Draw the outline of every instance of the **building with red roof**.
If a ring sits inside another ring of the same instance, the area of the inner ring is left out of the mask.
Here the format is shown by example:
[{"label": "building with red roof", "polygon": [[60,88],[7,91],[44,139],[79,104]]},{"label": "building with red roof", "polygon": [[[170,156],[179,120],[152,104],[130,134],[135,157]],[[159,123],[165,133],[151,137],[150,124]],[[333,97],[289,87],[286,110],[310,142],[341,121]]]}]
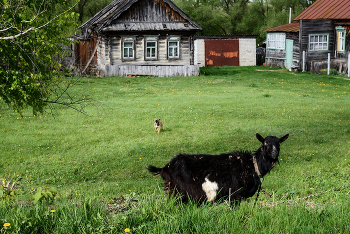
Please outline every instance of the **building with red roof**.
[{"label": "building with red roof", "polygon": [[350,31],[350,0],[318,0],[310,6],[296,17],[294,19],[292,23],[266,29],[267,34],[266,47],[266,65],[285,67],[289,69],[298,69],[317,73],[321,70],[327,67],[328,54],[330,54],[331,60],[331,67],[336,69],[341,73],[347,72],[347,57],[349,53],[350,39],[348,35]]}]

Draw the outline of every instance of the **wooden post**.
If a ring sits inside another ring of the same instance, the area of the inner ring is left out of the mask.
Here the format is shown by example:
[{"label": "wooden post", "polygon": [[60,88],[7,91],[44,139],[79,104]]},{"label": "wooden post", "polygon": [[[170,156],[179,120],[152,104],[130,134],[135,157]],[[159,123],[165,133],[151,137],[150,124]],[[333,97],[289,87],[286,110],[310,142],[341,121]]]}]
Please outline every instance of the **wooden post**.
[{"label": "wooden post", "polygon": [[303,51],[303,57],[302,68],[302,72],[305,72],[305,59],[306,55],[305,57],[305,51]]},{"label": "wooden post", "polygon": [[348,53],[348,67],[347,65],[348,73],[348,77],[350,77],[350,53]]},{"label": "wooden post", "polygon": [[229,188],[229,205],[231,205],[230,199],[231,195],[231,188]]},{"label": "wooden post", "polygon": [[331,74],[330,73],[330,53],[328,53],[328,57],[327,66],[327,75]]}]

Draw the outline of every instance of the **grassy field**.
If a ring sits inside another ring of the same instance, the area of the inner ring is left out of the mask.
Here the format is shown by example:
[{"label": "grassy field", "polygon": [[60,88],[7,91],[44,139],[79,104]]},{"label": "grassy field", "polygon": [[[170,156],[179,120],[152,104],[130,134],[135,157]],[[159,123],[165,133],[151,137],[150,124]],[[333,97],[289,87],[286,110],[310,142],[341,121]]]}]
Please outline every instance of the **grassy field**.
[{"label": "grassy field", "polygon": [[[85,115],[71,109],[56,107],[53,115],[32,116],[29,111],[22,118],[2,103],[0,107],[0,180],[16,181],[15,195],[9,195],[11,206],[6,202],[0,202],[0,232],[36,233],[40,232],[61,233],[122,233],[130,229],[130,233],[210,233],[244,232],[253,233],[349,233],[349,207],[350,137],[350,80],[340,76],[313,75],[308,73],[292,73],[285,70],[262,67],[219,67],[202,69],[199,77],[173,77],[169,78],[137,77],[80,78],[71,87],[71,93],[77,97],[86,97]],[[193,205],[183,206],[174,200],[167,202],[163,195],[161,178],[152,176],[145,168],[149,165],[162,166],[178,153],[223,153],[238,149],[255,150],[260,146],[255,136],[257,132],[264,136],[273,135],[280,137],[289,133],[289,139],[281,145],[280,162],[265,178],[262,188],[274,195],[273,199],[261,192],[257,207],[253,207],[255,196],[234,209],[222,204],[211,204],[200,207]],[[51,188],[56,188],[59,194],[53,199],[43,197],[43,202],[33,206],[32,199],[40,187],[47,191]],[[157,135],[153,127],[153,118],[161,118],[164,124],[164,131]],[[301,198],[321,192],[322,194],[306,199]],[[10,224],[7,228],[1,222]]]}]

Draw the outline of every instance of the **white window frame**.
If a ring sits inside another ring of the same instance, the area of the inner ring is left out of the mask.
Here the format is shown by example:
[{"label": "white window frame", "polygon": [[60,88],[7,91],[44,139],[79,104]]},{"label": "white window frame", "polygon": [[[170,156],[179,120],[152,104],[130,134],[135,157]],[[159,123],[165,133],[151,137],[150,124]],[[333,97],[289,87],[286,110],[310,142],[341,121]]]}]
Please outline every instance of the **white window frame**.
[{"label": "white window frame", "polygon": [[[158,56],[158,38],[156,37],[145,37],[145,60],[157,60]],[[155,43],[155,46],[148,46],[148,43]],[[152,49],[154,49],[154,56],[152,53]],[[150,56],[147,55],[149,54]]]},{"label": "white window frame", "polygon": [[285,50],[286,33],[268,33],[267,36],[267,48],[270,49]]},{"label": "white window frame", "polygon": [[344,27],[338,26],[337,28],[336,26],[337,38],[337,52],[339,53],[343,53],[344,55],[345,51],[345,47],[346,33],[346,29]]},{"label": "white window frame", "polygon": [[[168,41],[167,45],[168,43],[168,50],[167,48],[168,54],[168,59],[179,59],[180,57],[180,37],[169,37]],[[177,53],[178,54],[174,55],[174,52],[176,48]],[[176,46],[170,45],[172,43],[176,43]]]},{"label": "white window frame", "polygon": [[[130,37],[125,37],[127,38],[123,38],[122,43],[122,60],[134,60],[135,58],[135,39]],[[130,44],[131,42],[131,46],[125,46],[126,43]],[[128,56],[126,56],[125,50],[126,48],[128,52],[127,53]]]},{"label": "white window frame", "polygon": [[[325,51],[329,50],[329,34],[310,34],[309,37],[309,51]],[[326,37],[326,41],[324,40]]]}]

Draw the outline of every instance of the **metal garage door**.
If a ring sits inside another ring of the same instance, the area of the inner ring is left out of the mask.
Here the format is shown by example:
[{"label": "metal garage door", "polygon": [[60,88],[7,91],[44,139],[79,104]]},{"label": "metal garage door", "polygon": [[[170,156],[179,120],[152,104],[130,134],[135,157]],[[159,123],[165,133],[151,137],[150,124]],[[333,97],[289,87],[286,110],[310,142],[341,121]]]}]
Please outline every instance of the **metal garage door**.
[{"label": "metal garage door", "polygon": [[205,42],[205,66],[239,66],[239,39],[206,39]]}]

